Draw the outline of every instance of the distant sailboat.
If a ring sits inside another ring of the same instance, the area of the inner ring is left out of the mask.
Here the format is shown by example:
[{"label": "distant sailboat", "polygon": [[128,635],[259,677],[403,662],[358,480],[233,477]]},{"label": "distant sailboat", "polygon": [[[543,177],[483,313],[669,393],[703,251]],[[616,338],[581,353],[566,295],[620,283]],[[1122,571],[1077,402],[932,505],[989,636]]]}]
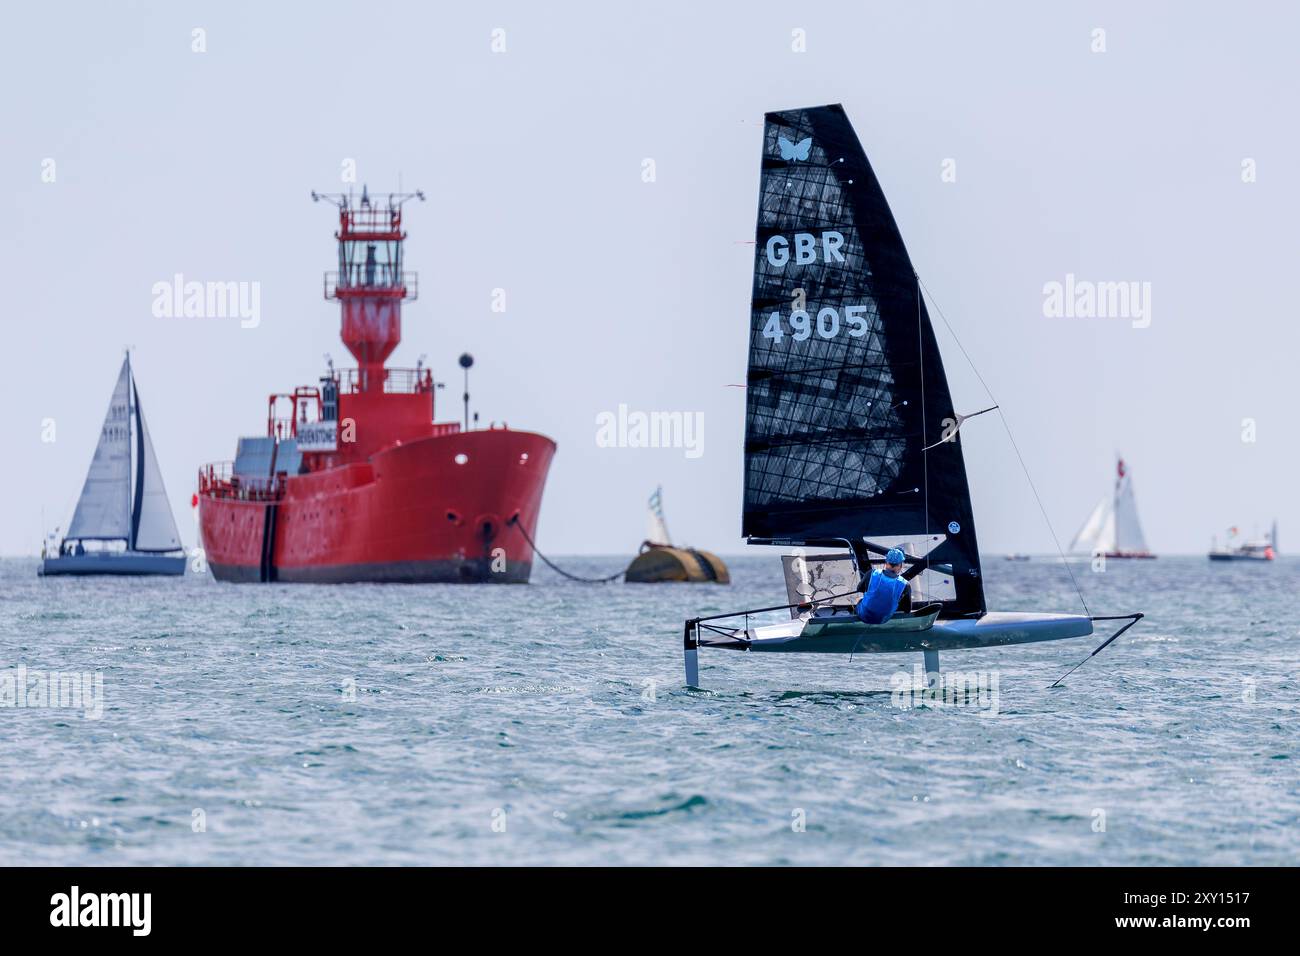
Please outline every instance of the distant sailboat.
[{"label": "distant sailboat", "polygon": [[1113,490],[1102,497],[1071,543],[1070,552],[1102,556],[1113,559],[1151,559],[1157,557],[1148,550],[1138,517],[1132,480],[1123,458],[1118,458],[1115,484]]},{"label": "distant sailboat", "polygon": [[1219,549],[1217,539],[1212,541],[1212,548],[1208,555],[1210,560],[1228,561],[1236,560],[1273,561],[1277,555],[1277,523],[1274,519],[1269,535],[1262,539],[1250,540],[1239,542],[1238,529],[1234,527],[1228,530],[1224,547]]},{"label": "distant sailboat", "polygon": [[119,374],[92,461],[70,527],[53,555],[45,554],[38,573],[44,575],[181,575],[185,569],[185,558],[135,385],[128,352]]},{"label": "distant sailboat", "polygon": [[658,487],[648,501],[647,516],[647,534],[638,554],[625,571],[625,582],[632,583],[688,582],[730,584],[729,572],[724,562],[711,552],[673,545],[665,521],[662,494],[662,487]]},{"label": "distant sailboat", "polygon": [[[879,183],[841,105],[767,113],[764,132],[746,387],[745,472],[742,531],[750,544],[799,548],[783,558],[788,604],[688,619],[683,639],[687,686],[700,687],[699,652],[705,648],[746,652],[846,654],[921,652],[928,680],[939,677],[938,652],[1084,637],[1093,633],[1094,620],[1128,620],[1116,637],[1142,616],[987,611],[973,511],[963,459],[961,423],[979,413],[956,414],[920,284]],[[877,624],[864,623],[853,610],[864,580],[893,547],[902,550],[913,610]],[[789,619],[764,625],[761,615],[784,611]],[[836,550],[805,554],[804,548]]]},{"label": "distant sailboat", "polygon": [[663,506],[662,493],[662,486],[658,486],[647,504],[647,532],[645,544],[653,546],[671,546],[672,542],[666,523]]}]

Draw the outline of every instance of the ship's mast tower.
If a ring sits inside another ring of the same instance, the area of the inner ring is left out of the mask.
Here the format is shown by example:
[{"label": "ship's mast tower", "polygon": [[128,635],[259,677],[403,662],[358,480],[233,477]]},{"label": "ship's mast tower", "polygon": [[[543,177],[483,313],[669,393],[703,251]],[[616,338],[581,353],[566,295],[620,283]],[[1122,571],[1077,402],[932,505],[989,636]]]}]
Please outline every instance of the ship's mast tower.
[{"label": "ship's mast tower", "polygon": [[338,244],[338,270],[324,274],[324,298],[339,300],[341,307],[341,338],[358,362],[356,389],[360,392],[384,392],[384,362],[401,340],[401,303],[418,297],[418,274],[403,270],[403,245],[406,235],[402,230],[402,205],[411,199],[425,200],[423,192],[391,194],[382,202],[372,201],[365,186],[359,201],[350,194],[312,194],[313,200],[327,200],[339,208],[339,229],[335,234]]}]

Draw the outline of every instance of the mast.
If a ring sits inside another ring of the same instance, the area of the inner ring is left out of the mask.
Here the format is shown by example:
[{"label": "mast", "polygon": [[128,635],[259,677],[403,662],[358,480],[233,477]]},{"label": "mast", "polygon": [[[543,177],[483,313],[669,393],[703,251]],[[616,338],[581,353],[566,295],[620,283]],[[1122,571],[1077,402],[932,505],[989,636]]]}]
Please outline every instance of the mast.
[{"label": "mast", "polygon": [[133,404],[132,421],[135,427],[136,465],[133,485],[127,485],[133,488],[133,505],[131,509],[130,537],[128,543],[128,550],[136,550],[138,542],[139,530],[143,506],[145,468],[145,434],[141,414],[141,408],[133,376],[131,374],[129,386]]},{"label": "mast", "polygon": [[126,458],[127,472],[127,480],[124,491],[127,497],[128,534],[126,541],[128,551],[134,548],[134,536],[133,483],[132,460],[130,451],[131,439],[130,434],[131,422],[134,416],[133,400],[134,384],[130,361],[130,352],[128,347],[125,351],[125,363],[126,367],[128,411],[127,419],[127,454]]},{"label": "mast", "polygon": [[[1122,486],[1125,473],[1124,463],[1121,455],[1117,452],[1116,480],[1115,480],[1113,496],[1113,505],[1114,513],[1117,517],[1117,522],[1120,511],[1120,505]],[[1118,527],[1117,529],[1117,539],[1118,537]]]}]

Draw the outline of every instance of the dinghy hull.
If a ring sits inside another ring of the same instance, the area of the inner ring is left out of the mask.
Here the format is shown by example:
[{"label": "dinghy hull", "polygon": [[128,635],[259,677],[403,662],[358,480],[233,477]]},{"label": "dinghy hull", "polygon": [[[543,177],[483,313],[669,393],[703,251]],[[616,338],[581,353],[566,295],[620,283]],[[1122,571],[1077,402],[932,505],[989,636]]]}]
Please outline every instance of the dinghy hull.
[{"label": "dinghy hull", "polygon": [[[977,619],[896,618],[882,625],[867,625],[850,618],[822,624],[816,618],[765,627],[731,630],[703,627],[696,640],[697,646],[746,651],[778,653],[894,653],[975,649],[1083,637],[1094,633],[1091,619],[1080,615],[1015,612],[990,612]],[[687,644],[692,643],[688,629]]]}]

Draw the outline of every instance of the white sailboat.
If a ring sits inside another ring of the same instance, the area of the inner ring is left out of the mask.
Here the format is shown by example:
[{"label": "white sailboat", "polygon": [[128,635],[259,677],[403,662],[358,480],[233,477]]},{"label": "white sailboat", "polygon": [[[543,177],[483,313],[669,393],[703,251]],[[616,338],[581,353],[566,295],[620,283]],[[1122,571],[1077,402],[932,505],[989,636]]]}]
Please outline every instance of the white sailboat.
[{"label": "white sailboat", "polygon": [[181,575],[185,570],[185,558],[132,374],[128,352],[119,373],[97,445],[71,524],[53,554],[44,553],[39,575]]},{"label": "white sailboat", "polygon": [[1157,557],[1148,550],[1139,519],[1131,475],[1122,457],[1118,457],[1115,485],[1112,491],[1103,496],[1075,536],[1070,547],[1071,552],[1080,554],[1103,555],[1110,559],[1151,559]]}]

